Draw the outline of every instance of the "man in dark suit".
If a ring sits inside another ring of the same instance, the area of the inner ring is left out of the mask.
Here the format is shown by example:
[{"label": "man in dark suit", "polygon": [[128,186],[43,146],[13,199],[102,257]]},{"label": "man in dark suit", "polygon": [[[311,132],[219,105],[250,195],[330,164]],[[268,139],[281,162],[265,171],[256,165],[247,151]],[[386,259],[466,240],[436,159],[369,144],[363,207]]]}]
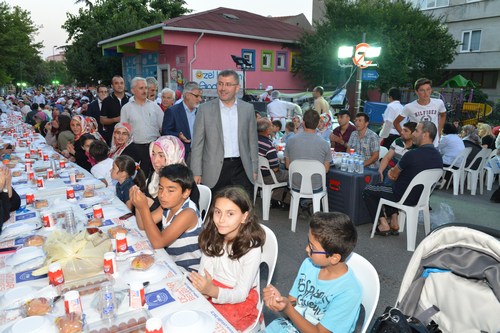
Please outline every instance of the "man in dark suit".
[{"label": "man in dark suit", "polygon": [[103,85],[98,85],[97,88],[97,92],[98,98],[93,101],[89,104],[87,112],[86,111],[87,116],[89,116],[95,118],[98,124],[98,132],[104,137],[105,133],[104,135],[103,127],[100,121],[102,102],[107,96],[108,98],[108,90],[107,86]]},{"label": "man in dark suit", "polygon": [[191,167],[196,182],[204,184],[211,188],[213,192],[230,185],[241,185],[253,198],[253,183],[257,176],[258,164],[258,144],[256,122],[254,108],[252,104],[237,99],[236,96],[240,88],[238,74],[233,70],[225,70],[218,73],[217,84],[217,91],[219,98],[200,105],[196,118],[193,141],[191,149]]},{"label": "man in dark suit", "polygon": [[202,91],[196,82],[187,82],[183,91],[183,100],[182,102],[171,107],[165,111],[163,121],[161,135],[168,135],[177,136],[184,143],[185,149],[185,159],[188,159],[191,149],[192,135],[198,107],[202,99]]}]

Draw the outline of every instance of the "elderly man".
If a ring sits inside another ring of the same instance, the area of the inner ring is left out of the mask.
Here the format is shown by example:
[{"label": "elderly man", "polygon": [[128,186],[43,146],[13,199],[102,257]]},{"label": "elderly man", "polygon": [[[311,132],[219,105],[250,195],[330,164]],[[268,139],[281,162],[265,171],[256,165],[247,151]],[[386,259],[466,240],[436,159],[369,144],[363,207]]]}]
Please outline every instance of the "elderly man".
[{"label": "elderly man", "polygon": [[272,101],[267,105],[267,112],[268,116],[272,121],[277,120],[281,121],[282,125],[284,129],[287,119],[291,119],[293,116],[298,115],[302,116],[302,112],[301,108],[296,104],[291,102],[280,100],[280,93],[278,90],[274,90],[271,94]]},{"label": "elderly man", "polygon": [[147,98],[146,79],[139,77],[135,77],[130,84],[134,99],[122,107],[121,114],[121,121],[131,124],[132,129],[132,133],[134,140],[132,144],[137,152],[136,156],[132,156],[136,161],[141,163],[141,168],[147,175],[151,169],[151,160],[149,154],[149,144],[154,141],[160,136],[163,118],[163,113],[158,105]]},{"label": "elderly man", "polygon": [[[432,144],[437,134],[437,129],[434,123],[429,121],[423,121],[418,124],[416,129],[413,133],[413,142],[419,147],[405,153],[399,162],[392,168],[388,171],[388,177],[394,182],[391,187],[380,184],[376,185],[367,185],[363,193],[363,196],[368,210],[373,220],[375,217],[380,199],[383,198],[396,202],[400,200],[410,183],[416,175],[422,171],[429,169],[442,168],[443,166],[441,156]],[[391,216],[399,211],[391,206],[385,206],[385,216],[381,216],[378,222],[379,225],[375,234],[384,236],[391,235],[399,235],[399,230],[398,219]],[[412,191],[405,202],[408,205],[416,205],[421,195],[421,189]]]},{"label": "elderly man", "polygon": [[175,99],[175,91],[169,88],[164,88],[161,92],[160,107],[162,110],[164,112],[173,105],[174,105]]},{"label": "elderly man", "polygon": [[191,141],[193,137],[194,126],[197,112],[199,105],[202,100],[202,91],[196,82],[187,82],[184,87],[183,94],[183,102],[173,106],[165,111],[163,119],[162,130],[162,135],[170,135],[177,136],[184,143],[186,155],[185,158],[187,159],[191,150]]},{"label": "elderly man", "polygon": [[[275,175],[277,180],[280,182],[288,182],[288,172],[279,168],[279,161],[276,150],[270,137],[272,133],[273,129],[272,130],[273,124],[268,118],[262,118],[257,121],[259,155],[264,157],[268,160],[270,168]],[[289,203],[289,198],[285,198],[286,193],[283,188],[276,188],[272,194],[272,199],[283,204],[284,209]],[[272,184],[273,180],[269,170],[263,170],[262,171],[263,179],[266,184]]]},{"label": "elderly man", "polygon": [[319,114],[328,113],[329,113],[329,104],[323,96],[324,91],[324,87],[318,86],[313,89],[313,94],[314,100],[313,109],[319,113]]},{"label": "elderly man", "polygon": [[150,100],[155,102],[157,97],[158,88],[159,84],[157,80],[153,77],[148,77],[146,78],[147,88],[147,98]]},{"label": "elderly man", "polygon": [[360,112],[356,114],[355,123],[356,131],[352,133],[348,143],[348,148],[353,150],[364,158],[364,167],[378,168],[379,164],[379,152],[380,148],[379,143],[379,138],[377,134],[368,128],[369,122],[369,117],[366,113]]},{"label": "elderly man", "polygon": [[217,88],[218,98],[200,105],[196,118],[191,157],[191,167],[196,183],[203,183],[215,191],[230,185],[241,185],[253,198],[253,183],[257,176],[258,162],[258,145],[255,115],[253,105],[238,99],[236,96],[240,88],[239,75],[233,70],[224,70],[218,73],[217,82]]},{"label": "elderly man", "polygon": [[108,144],[110,146],[112,137],[114,131],[114,127],[116,123],[120,122],[121,109],[127,102],[128,104],[129,99],[125,93],[125,86],[124,79],[120,76],[117,75],[112,78],[112,84],[113,92],[107,97],[103,100],[101,110],[100,121],[103,126],[103,136]]}]

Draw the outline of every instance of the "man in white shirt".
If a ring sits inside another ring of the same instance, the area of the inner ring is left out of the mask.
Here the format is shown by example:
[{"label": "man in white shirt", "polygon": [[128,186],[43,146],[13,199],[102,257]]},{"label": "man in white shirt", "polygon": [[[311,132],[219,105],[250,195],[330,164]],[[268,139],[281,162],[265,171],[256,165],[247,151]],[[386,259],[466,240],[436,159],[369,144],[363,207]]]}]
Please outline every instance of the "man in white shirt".
[{"label": "man in white shirt", "polygon": [[[396,129],[393,124],[394,120],[402,113],[403,107],[400,102],[401,96],[401,91],[397,88],[393,87],[388,90],[388,97],[389,103],[383,115],[384,123],[379,135],[383,142],[380,144],[388,149],[390,149],[392,143],[396,138],[401,137],[399,133]],[[401,126],[406,122],[406,118],[398,124]]]},{"label": "man in white shirt", "polygon": [[291,102],[285,101],[280,100],[280,93],[278,90],[274,90],[271,95],[272,100],[267,106],[267,114],[271,121],[278,120],[282,122],[282,128],[285,128],[286,119],[291,119],[293,116],[298,115],[302,116],[302,112],[301,108],[296,104]]},{"label": "man in white shirt", "polygon": [[135,77],[131,82],[131,88],[134,98],[122,107],[121,112],[121,121],[131,124],[132,129],[132,133],[134,140],[132,144],[137,152],[136,156],[132,156],[136,162],[141,162],[141,168],[147,175],[151,169],[151,160],[149,154],[149,144],[154,141],[160,136],[163,119],[163,113],[160,108],[155,102],[148,99],[147,96],[146,80],[141,77]]},{"label": "man in white shirt", "polygon": [[396,118],[393,125],[400,134],[402,130],[400,123],[405,117],[409,117],[409,120],[415,122],[430,121],[434,123],[438,130],[434,142],[434,146],[438,148],[440,135],[446,120],[446,109],[443,100],[431,98],[432,90],[432,81],[425,78],[421,78],[416,81],[414,86],[418,99],[404,106],[402,113]]},{"label": "man in white shirt", "polygon": [[41,94],[39,90],[35,90],[34,95],[32,99],[32,103],[37,103],[38,105],[42,104],[46,104],[45,96],[42,94]]}]

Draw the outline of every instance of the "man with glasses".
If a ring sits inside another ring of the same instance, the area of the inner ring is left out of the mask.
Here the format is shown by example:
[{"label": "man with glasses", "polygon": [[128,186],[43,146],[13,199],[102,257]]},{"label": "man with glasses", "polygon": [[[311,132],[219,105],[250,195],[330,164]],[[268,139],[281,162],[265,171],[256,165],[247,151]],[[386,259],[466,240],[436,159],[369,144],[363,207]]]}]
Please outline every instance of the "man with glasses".
[{"label": "man with glasses", "polygon": [[183,95],[183,100],[182,102],[167,109],[164,113],[162,128],[162,135],[170,135],[177,136],[184,143],[185,149],[185,158],[187,161],[191,150],[192,134],[194,129],[194,125],[198,108],[202,100],[202,91],[196,82],[189,82],[185,84]]},{"label": "man with glasses", "polygon": [[95,118],[98,124],[98,131],[103,137],[105,136],[102,124],[100,120],[102,105],[103,101],[107,96],[108,98],[108,90],[107,86],[103,85],[98,85],[97,88],[97,98],[89,104],[87,111],[87,115],[91,117]]},{"label": "man with glasses", "polygon": [[253,183],[257,177],[258,161],[258,145],[256,120],[253,105],[236,98],[240,87],[238,74],[233,70],[224,70],[218,73],[217,84],[218,98],[200,105],[194,127],[194,135],[191,150],[191,167],[196,182],[204,184],[211,188],[214,192],[230,185],[241,185],[253,198]]}]

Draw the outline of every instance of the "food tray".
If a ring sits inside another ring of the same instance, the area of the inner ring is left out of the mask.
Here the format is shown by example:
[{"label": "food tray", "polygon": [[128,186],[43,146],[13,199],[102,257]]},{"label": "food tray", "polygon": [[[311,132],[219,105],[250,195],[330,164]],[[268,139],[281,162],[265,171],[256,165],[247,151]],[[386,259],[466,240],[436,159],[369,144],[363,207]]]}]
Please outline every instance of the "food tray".
[{"label": "food tray", "polygon": [[113,277],[109,274],[104,274],[104,273],[90,278],[82,279],[66,282],[62,284],[57,286],[57,290],[62,297],[67,292],[71,290],[75,290],[79,292],[81,296],[94,293],[100,290],[102,283],[110,281],[110,282],[114,283]]},{"label": "food tray", "polygon": [[151,316],[150,312],[145,309],[137,309],[129,312],[118,314],[113,320],[105,319],[86,325],[86,332],[91,333],[118,332],[122,333],[139,332],[145,332],[145,328],[146,322]]}]

